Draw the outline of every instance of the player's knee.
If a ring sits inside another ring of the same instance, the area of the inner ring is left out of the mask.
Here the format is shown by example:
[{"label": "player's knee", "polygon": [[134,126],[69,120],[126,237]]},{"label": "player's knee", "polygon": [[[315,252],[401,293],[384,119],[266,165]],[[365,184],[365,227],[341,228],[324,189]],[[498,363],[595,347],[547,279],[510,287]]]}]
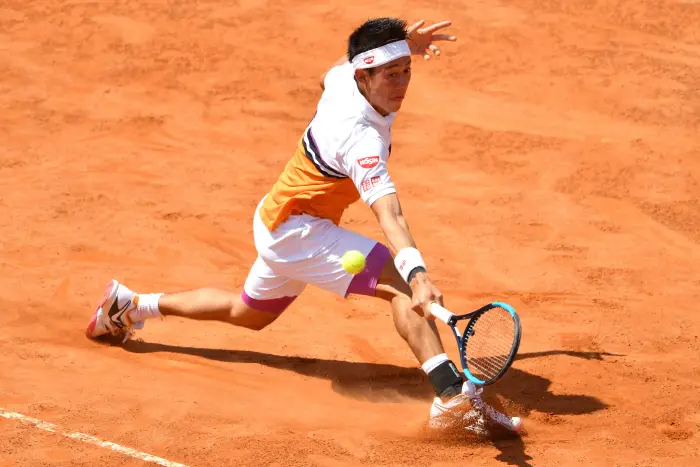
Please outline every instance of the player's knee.
[{"label": "player's knee", "polygon": [[262,330],[274,322],[279,316],[279,314],[258,311],[256,310],[249,310],[245,313],[235,312],[232,311],[229,322],[234,325],[255,331],[259,331]]},{"label": "player's knee", "polygon": [[268,300],[254,299],[242,292],[240,296],[235,298],[230,314],[230,322],[235,325],[256,331],[260,331],[275,321],[290,305],[296,297],[288,297]]}]

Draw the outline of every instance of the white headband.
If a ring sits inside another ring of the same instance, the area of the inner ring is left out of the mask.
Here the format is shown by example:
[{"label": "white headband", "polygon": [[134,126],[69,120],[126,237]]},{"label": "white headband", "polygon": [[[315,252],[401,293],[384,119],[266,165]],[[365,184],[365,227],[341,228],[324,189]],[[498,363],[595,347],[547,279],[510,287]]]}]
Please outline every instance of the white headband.
[{"label": "white headband", "polygon": [[411,55],[410,49],[405,39],[387,44],[383,46],[359,54],[353,58],[352,63],[354,69],[364,69],[377,67],[385,64],[402,57]]}]

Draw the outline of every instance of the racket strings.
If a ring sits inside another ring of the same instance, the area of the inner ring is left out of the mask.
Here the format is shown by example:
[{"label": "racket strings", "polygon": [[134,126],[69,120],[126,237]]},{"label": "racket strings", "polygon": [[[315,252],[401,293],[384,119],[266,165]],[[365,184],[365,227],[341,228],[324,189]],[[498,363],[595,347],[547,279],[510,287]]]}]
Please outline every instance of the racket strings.
[{"label": "racket strings", "polygon": [[465,354],[468,370],[475,377],[485,381],[495,378],[509,362],[516,332],[513,319],[507,311],[501,308],[492,308],[479,317],[466,333]]}]

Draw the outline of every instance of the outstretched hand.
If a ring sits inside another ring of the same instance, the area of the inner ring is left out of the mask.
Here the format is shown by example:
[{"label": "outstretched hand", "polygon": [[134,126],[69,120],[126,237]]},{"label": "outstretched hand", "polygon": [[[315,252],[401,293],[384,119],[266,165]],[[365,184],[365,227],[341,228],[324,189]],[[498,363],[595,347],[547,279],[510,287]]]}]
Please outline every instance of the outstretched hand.
[{"label": "outstretched hand", "polygon": [[421,20],[407,28],[407,40],[412,55],[422,55],[426,61],[431,58],[430,51],[436,56],[440,54],[440,49],[432,42],[439,41],[456,41],[456,36],[445,34],[435,34],[435,32],[451,25],[452,21],[443,21],[421,29],[425,21]]}]

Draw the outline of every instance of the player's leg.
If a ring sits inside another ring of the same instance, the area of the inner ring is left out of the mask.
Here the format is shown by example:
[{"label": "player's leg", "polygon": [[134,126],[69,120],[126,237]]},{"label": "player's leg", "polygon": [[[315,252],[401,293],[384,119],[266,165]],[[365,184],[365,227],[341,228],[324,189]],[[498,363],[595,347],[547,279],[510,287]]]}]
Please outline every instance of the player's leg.
[{"label": "player's leg", "polygon": [[[298,243],[293,244],[295,261],[289,261],[289,256],[276,255],[284,259],[276,266],[286,276],[301,282],[314,285],[343,297],[351,294],[380,297],[391,303],[394,321],[398,332],[406,341],[435,388],[437,394],[447,399],[461,392],[462,378],[458,370],[445,353],[435,323],[421,317],[411,310],[411,291],[394,268],[392,256],[386,247],[377,241],[333,224],[329,221],[305,216],[303,221],[305,226],[303,244],[308,250],[300,255]],[[343,269],[340,259],[349,250],[357,250],[366,257],[366,267],[360,274],[352,275]]]},{"label": "player's leg", "polygon": [[203,288],[173,293],[160,293],[138,294],[112,279],[87,329],[87,337],[94,338],[107,334],[129,334],[131,327],[140,328],[146,320],[168,316],[176,316],[195,320],[218,321],[254,330],[262,329],[276,320],[304,289],[304,284],[276,274],[259,257],[251,269],[241,293],[211,288]]},{"label": "player's leg", "polygon": [[158,302],[159,312],[164,316],[176,316],[188,319],[207,321],[218,321],[254,330],[261,330],[279,317],[283,309],[272,311],[265,311],[252,308],[245,303],[242,295],[246,292],[239,293],[211,288],[201,288],[193,290],[162,295]]},{"label": "player's leg", "polygon": [[[411,289],[401,277],[395,267],[393,259],[389,256],[383,267],[378,280],[374,295],[391,303],[394,321],[397,331],[407,343],[425,371],[436,393],[430,412],[430,426],[434,428],[450,428],[456,426],[480,434],[487,434],[492,428],[520,431],[523,427],[519,418],[511,418],[499,412],[488,405],[479,397],[480,393],[472,383],[464,380],[454,364],[445,353],[435,321],[423,318],[412,310],[411,301]],[[386,248],[379,244],[376,248]]]},{"label": "player's leg", "polygon": [[[196,320],[219,321],[255,330],[261,329],[276,320],[304,289],[305,284],[294,280],[273,269],[259,254],[249,273],[242,291],[238,292],[207,288],[165,294],[159,293],[137,294],[115,280],[110,281],[86,331],[87,337],[94,338],[107,334],[126,334],[127,339],[133,328],[141,328],[146,320],[170,315]],[[253,224],[256,249],[260,252],[269,253],[277,240],[263,225],[258,211],[260,203],[255,211]],[[291,250],[298,250],[298,243],[291,241]]]},{"label": "player's leg", "polygon": [[353,294],[378,297],[390,303],[394,325],[398,333],[406,342],[432,384],[436,394],[443,399],[447,400],[461,393],[463,381],[458,369],[448,357],[445,352],[435,321],[425,319],[413,311],[411,305],[411,289],[401,277],[395,267],[393,259],[388,249],[383,244],[375,242],[366,259],[366,267],[363,272],[353,277],[347,289],[346,295]]},{"label": "player's leg", "polygon": [[[434,428],[461,428],[485,435],[492,426],[518,432],[522,426],[518,418],[512,419],[490,407],[481,400],[480,393],[472,383],[464,380],[456,366],[445,353],[435,321],[425,319],[413,311],[411,305],[412,291],[396,270],[393,259],[388,249],[382,244],[350,231],[335,226],[332,235],[326,230],[324,238],[333,240],[330,250],[314,264],[309,264],[304,269],[305,280],[342,296],[353,294],[377,297],[385,300],[391,304],[394,323],[398,332],[407,343],[434,389],[436,395],[430,409],[430,426]],[[366,256],[366,268],[360,273],[353,276],[348,274],[337,264],[344,253],[353,249],[358,250]]]},{"label": "player's leg", "polygon": [[259,256],[250,270],[242,291],[238,293],[209,288],[201,289],[160,296],[159,311],[163,314],[198,320],[210,320],[223,322],[255,330],[262,329],[277,319],[292,303],[304,288],[303,284],[275,273]]},{"label": "player's leg", "polygon": [[444,349],[435,321],[428,321],[411,310],[411,289],[401,277],[395,268],[393,260],[389,257],[383,267],[376,287],[375,296],[390,302],[392,309],[392,315],[395,326],[399,334],[407,343],[418,361],[422,363],[437,355],[444,354]]}]

